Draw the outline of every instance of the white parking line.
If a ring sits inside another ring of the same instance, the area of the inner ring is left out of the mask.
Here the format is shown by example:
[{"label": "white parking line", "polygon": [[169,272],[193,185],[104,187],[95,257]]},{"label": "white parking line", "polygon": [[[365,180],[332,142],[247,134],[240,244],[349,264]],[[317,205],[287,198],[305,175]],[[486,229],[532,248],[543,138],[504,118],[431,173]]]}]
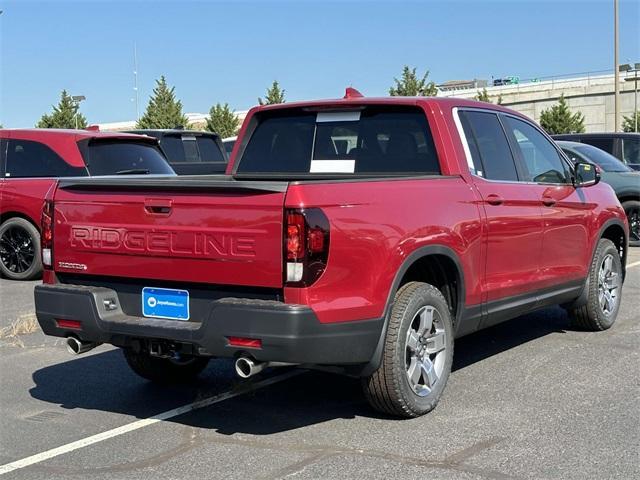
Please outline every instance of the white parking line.
[{"label": "white parking line", "polygon": [[0,466],[0,476],[41,462],[127,433],[208,406],[285,380],[302,373],[302,370],[293,370],[286,373],[256,382],[250,388],[227,392],[158,414],[149,418],[140,420],[55,448]]},{"label": "white parking line", "polygon": [[640,266],[640,261],[638,261],[627,265],[626,267],[627,269],[632,268],[638,266]]}]

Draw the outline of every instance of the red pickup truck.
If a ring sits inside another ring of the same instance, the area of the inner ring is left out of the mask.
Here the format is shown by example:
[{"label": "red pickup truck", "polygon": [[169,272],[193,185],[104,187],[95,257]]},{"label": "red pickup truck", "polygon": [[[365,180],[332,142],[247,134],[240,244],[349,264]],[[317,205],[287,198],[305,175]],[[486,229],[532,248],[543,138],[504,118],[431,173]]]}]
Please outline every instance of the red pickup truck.
[{"label": "red pickup truck", "polygon": [[292,365],[337,370],[362,378],[365,394],[374,408],[398,416],[414,417],[434,409],[448,379],[456,338],[548,305],[562,304],[580,328],[604,330],[613,324],[620,306],[629,231],[625,215],[611,187],[599,181],[597,170],[589,163],[572,164],[550,138],[527,117],[498,106],[464,100],[431,98],[366,98],[350,90],[344,99],[257,107],[248,113],[225,176],[192,178],[61,179],[46,201],[43,217],[44,284],[35,289],[37,317],[45,334],[68,338],[69,349],[79,354],[103,342],[119,346],[133,370],[147,379],[164,382],[194,378],[213,357],[234,358],[237,374],[247,378],[267,366]]}]

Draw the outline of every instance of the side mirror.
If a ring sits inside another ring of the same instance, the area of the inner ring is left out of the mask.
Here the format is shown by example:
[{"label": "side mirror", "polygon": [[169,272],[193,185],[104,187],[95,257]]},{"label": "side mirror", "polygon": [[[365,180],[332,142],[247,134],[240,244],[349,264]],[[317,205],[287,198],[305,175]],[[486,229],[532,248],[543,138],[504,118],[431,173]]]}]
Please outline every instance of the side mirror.
[{"label": "side mirror", "polygon": [[575,165],[575,173],[573,181],[574,187],[586,187],[595,185],[600,182],[601,177],[600,173],[596,166],[592,164],[585,162],[576,162]]}]

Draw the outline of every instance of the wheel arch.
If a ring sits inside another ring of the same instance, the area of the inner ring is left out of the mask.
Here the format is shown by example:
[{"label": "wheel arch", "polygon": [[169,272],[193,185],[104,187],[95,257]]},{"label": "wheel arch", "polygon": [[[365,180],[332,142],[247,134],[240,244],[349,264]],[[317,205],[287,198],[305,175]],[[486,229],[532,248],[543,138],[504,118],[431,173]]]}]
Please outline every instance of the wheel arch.
[{"label": "wheel arch", "polygon": [[[600,228],[593,244],[592,250],[589,263],[589,268],[591,268],[597,249],[598,242],[604,238],[611,240],[617,248],[621,258],[623,281],[626,274],[626,262],[628,246],[628,238],[624,224],[619,218],[614,218],[606,221]],[[588,271],[580,296],[574,301],[567,304],[563,304],[564,308],[569,310],[580,307],[586,304],[588,300],[589,283],[590,275]]]},{"label": "wheel arch", "polygon": [[13,211],[8,211],[0,213],[0,225],[6,221],[12,218],[21,218],[28,221],[36,228],[39,233],[40,231],[40,227],[38,223],[28,215],[22,212],[11,210]]},{"label": "wheel arch", "polygon": [[[456,252],[449,247],[442,245],[426,245],[415,250],[405,258],[396,273],[389,291],[384,311],[384,321],[379,340],[371,360],[356,374],[360,376],[367,376],[371,374],[379,367],[382,357],[384,342],[388,326],[389,315],[394,303],[395,295],[402,285],[411,281],[421,281],[434,284],[441,291],[449,303],[453,298],[452,313],[454,332],[464,310],[465,292],[464,273],[461,262]],[[443,284],[446,288],[443,292]]]}]

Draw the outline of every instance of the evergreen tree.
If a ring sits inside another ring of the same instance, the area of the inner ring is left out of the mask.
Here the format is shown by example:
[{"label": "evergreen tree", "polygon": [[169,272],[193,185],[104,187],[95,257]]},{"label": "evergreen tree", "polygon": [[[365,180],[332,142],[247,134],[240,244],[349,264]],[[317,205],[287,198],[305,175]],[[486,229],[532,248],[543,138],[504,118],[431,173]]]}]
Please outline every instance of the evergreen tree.
[{"label": "evergreen tree", "polygon": [[[474,98],[478,101],[489,103],[493,103],[490,98],[489,96],[486,88],[482,88],[484,89],[482,91],[478,91],[476,96]],[[502,105],[503,99],[502,95],[500,94],[497,99],[496,104],[501,105]]]},{"label": "evergreen tree", "polygon": [[[640,131],[640,111],[636,111],[635,114],[628,116],[623,116],[623,122],[622,127],[624,132],[636,132]],[[635,129],[637,125],[638,130]]]},{"label": "evergreen tree", "polygon": [[79,104],[73,100],[66,90],[61,91],[61,99],[57,106],[52,106],[53,110],[52,114],[44,114],[36,125],[37,128],[66,128],[64,129],[86,128],[87,124],[86,118],[79,112]]},{"label": "evergreen tree", "polygon": [[422,78],[418,78],[416,72],[416,68],[411,69],[407,66],[404,66],[401,79],[394,78],[395,86],[389,89],[389,94],[392,96],[437,96],[437,89],[434,82],[427,82],[429,71],[426,72]]},{"label": "evergreen tree", "polygon": [[285,90],[280,88],[278,80],[274,80],[270,88],[267,89],[266,96],[264,100],[262,98],[258,98],[259,105],[265,105],[278,104],[285,103]]},{"label": "evergreen tree", "polygon": [[476,100],[479,101],[488,103],[492,103],[490,99],[486,87],[485,89],[484,87],[482,91],[478,91],[476,96],[475,97]]},{"label": "evergreen tree", "polygon": [[579,112],[573,114],[569,108],[563,95],[559,100],[558,104],[554,105],[548,109],[542,110],[540,118],[540,125],[550,134],[575,133],[582,133],[585,131],[584,122],[584,116]]},{"label": "evergreen tree", "polygon": [[239,130],[240,122],[235,114],[226,103],[223,105],[219,103],[211,107],[207,121],[206,128],[208,131],[215,132],[223,138],[235,136]]},{"label": "evergreen tree", "polygon": [[169,88],[163,75],[156,82],[157,84],[150,99],[144,114],[137,122],[136,128],[141,129],[169,129],[181,126],[186,129],[190,126],[187,119],[182,112],[182,105],[180,101],[176,99],[174,91],[175,87]]}]

